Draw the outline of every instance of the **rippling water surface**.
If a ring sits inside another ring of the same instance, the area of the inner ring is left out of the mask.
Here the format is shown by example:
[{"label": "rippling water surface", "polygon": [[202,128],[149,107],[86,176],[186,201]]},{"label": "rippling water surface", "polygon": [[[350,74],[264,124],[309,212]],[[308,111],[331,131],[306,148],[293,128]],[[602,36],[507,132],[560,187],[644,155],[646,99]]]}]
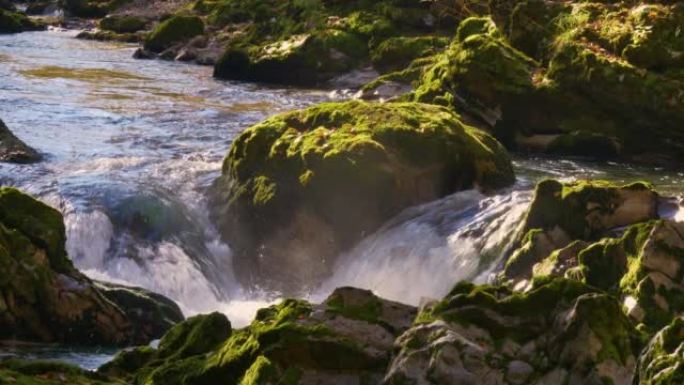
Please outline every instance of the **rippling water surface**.
[{"label": "rippling water surface", "polygon": [[[186,314],[219,310],[225,312],[237,326],[249,321],[257,308],[278,295],[242,290],[232,277],[230,246],[220,242],[208,218],[203,191],[219,173],[222,159],[234,137],[246,127],[274,113],[298,108],[329,99],[327,92],[273,88],[212,80],[210,68],[158,61],[138,61],[131,58],[134,46],[76,40],[71,32],[38,32],[0,36],[0,118],[21,138],[47,156],[46,162],[29,166],[0,164],[0,184],[19,186],[62,210],[67,224],[68,251],[78,267],[92,277],[143,286],[169,296],[180,303]],[[425,297],[440,297],[459,279],[485,280],[500,260],[531,196],[530,188],[544,176],[565,179],[588,177],[626,181],[647,179],[669,194],[680,194],[684,189],[684,175],[677,172],[618,164],[546,159],[517,158],[515,164],[520,179],[514,188],[489,198],[472,191],[459,193],[436,202],[407,210],[340,258],[334,274],[311,298],[319,299],[336,286],[353,285],[370,288],[384,296],[415,304]],[[29,345],[0,348],[4,354],[66,359],[92,369],[112,352]]]}]

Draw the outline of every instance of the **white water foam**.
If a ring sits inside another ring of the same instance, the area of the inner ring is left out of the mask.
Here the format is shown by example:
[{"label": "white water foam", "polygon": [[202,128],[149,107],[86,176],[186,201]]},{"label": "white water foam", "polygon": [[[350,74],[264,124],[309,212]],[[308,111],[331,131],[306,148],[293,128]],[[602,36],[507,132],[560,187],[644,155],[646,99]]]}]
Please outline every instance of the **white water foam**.
[{"label": "white water foam", "polygon": [[[167,240],[154,245],[136,245],[136,258],[116,257],[108,257],[108,251],[115,241],[113,226],[106,214],[100,211],[81,213],[69,209],[65,214],[65,222],[67,230],[67,250],[77,267],[91,278],[125,285],[142,287],[164,295],[177,302],[186,316],[217,311],[226,314],[236,328],[247,325],[253,318],[258,309],[272,304],[273,300],[253,295],[249,297],[238,289],[220,290],[209,281],[196,262],[179,246]],[[230,248],[216,239],[207,243],[207,249],[212,255],[222,254],[221,259],[230,259]],[[232,276],[232,271],[226,271],[225,275]]]},{"label": "white water foam", "polygon": [[482,281],[488,280],[492,272],[501,262],[521,221],[530,198],[530,192],[514,192],[490,197],[486,197],[474,191],[465,191],[440,200],[407,210],[338,260],[333,277],[326,281],[313,297],[318,300],[330,293],[335,287],[352,286],[370,289],[382,297],[406,303],[417,305],[425,298],[442,298],[459,280]]}]

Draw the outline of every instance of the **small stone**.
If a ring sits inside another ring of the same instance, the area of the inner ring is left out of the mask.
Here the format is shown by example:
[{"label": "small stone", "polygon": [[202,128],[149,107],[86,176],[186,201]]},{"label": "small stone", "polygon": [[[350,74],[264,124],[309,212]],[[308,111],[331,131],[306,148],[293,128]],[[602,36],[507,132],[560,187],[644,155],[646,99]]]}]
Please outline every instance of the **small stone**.
[{"label": "small stone", "polygon": [[534,371],[533,367],[524,361],[514,360],[509,363],[507,369],[506,376],[506,380],[512,384],[517,385],[525,383],[530,376]]}]

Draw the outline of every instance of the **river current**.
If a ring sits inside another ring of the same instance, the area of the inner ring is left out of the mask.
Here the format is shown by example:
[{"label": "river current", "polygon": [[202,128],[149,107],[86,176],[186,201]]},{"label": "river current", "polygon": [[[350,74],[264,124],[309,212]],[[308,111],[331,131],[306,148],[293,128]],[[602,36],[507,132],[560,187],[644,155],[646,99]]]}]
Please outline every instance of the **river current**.
[{"label": "river current", "polygon": [[[76,266],[91,277],[149,288],[177,301],[186,315],[215,311],[225,312],[237,327],[249,322],[258,308],[276,300],[280,295],[239,287],[232,273],[230,245],[222,243],[208,217],[204,191],[220,173],[221,163],[233,139],[243,129],[275,113],[295,109],[337,97],[328,91],[288,89],[213,80],[210,68],[165,61],[141,61],[131,58],[135,46],[78,40],[72,30],[0,35],[0,117],[15,134],[45,155],[47,160],[35,165],[0,164],[0,185],[20,187],[61,210],[66,218],[68,251]],[[403,212],[339,259],[333,276],[307,297],[318,301],[337,286],[351,285],[372,289],[381,296],[414,304],[444,295],[458,280],[486,281],[498,266],[531,198],[533,183],[545,177],[568,179],[588,177],[621,181],[648,180],[663,192],[675,196],[684,192],[684,173],[622,164],[518,157],[514,158],[518,181],[514,187],[491,197],[469,190]],[[113,350],[0,343],[0,358],[9,355],[61,359],[93,369],[111,357]]]}]

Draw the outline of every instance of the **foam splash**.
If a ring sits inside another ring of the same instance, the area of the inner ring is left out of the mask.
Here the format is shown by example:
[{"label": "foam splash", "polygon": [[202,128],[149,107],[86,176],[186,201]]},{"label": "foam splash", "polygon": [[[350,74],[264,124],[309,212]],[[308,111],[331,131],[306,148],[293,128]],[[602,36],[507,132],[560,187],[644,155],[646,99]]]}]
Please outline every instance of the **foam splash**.
[{"label": "foam splash", "polygon": [[516,232],[530,199],[530,192],[515,192],[490,197],[486,197],[474,191],[465,191],[435,202],[407,210],[338,260],[333,277],[326,281],[313,297],[321,299],[337,286],[353,286],[370,289],[382,297],[406,303],[417,305],[425,298],[441,298],[452,288],[455,283],[462,280],[485,281],[500,263]]}]

